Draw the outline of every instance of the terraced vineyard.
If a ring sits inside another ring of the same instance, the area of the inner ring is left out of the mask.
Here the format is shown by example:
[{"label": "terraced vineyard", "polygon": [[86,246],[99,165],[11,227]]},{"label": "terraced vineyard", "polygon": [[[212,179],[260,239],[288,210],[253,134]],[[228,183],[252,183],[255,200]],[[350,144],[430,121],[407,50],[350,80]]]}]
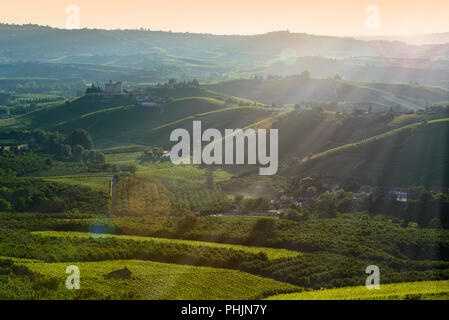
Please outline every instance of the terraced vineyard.
[{"label": "terraced vineyard", "polygon": [[44,231],[42,232],[32,232],[35,234],[45,237],[71,237],[88,238],[92,237],[96,239],[105,239],[112,238],[139,241],[150,241],[160,243],[165,243],[182,244],[197,247],[201,246],[210,247],[221,248],[244,251],[244,252],[256,254],[261,252],[265,253],[270,260],[280,259],[281,258],[296,257],[301,254],[300,252],[284,249],[278,249],[259,247],[252,247],[240,245],[223,244],[219,243],[196,241],[187,240],[169,239],[149,237],[145,237],[122,235],[110,235],[106,234],[102,235],[90,234],[91,233],[69,232]]},{"label": "terraced vineyard", "polygon": [[44,178],[45,181],[54,182],[58,182],[73,185],[78,185],[88,187],[98,191],[108,192],[109,188],[110,176],[100,175],[76,175],[74,176],[66,176],[54,177]]},{"label": "terraced vineyard", "polygon": [[445,300],[449,299],[449,281],[427,281],[425,282],[415,282],[401,283],[381,285],[379,290],[369,290],[364,286],[340,288],[336,289],[312,291],[290,294],[283,294],[274,296],[267,298],[270,300],[381,300],[386,299],[390,300],[419,299],[433,299]]},{"label": "terraced vineyard", "polygon": [[360,146],[366,144],[384,139],[393,136],[406,130],[409,130],[424,125],[445,122],[449,122],[449,118],[445,118],[441,119],[432,120],[426,123],[418,122],[413,123],[381,134],[363,140],[358,142],[345,145],[338,147],[313,155],[307,159],[302,159],[302,161],[312,160],[332,154],[338,152],[346,150]]},{"label": "terraced vineyard", "polygon": [[[81,289],[88,289],[99,292],[107,298],[124,298],[157,300],[170,299],[185,299],[190,300],[207,299],[211,300],[232,299],[259,299],[276,293],[301,291],[299,287],[269,279],[256,276],[237,271],[213,268],[185,266],[154,262],[131,260],[119,260],[117,261],[91,262],[76,263],[80,270],[80,283]],[[66,268],[71,263],[45,263],[36,261],[24,260],[22,264],[28,266],[31,270],[48,277],[52,277],[64,282],[67,276],[65,272]],[[126,266],[132,273],[131,279],[110,279],[106,277],[110,272],[122,269]]]}]

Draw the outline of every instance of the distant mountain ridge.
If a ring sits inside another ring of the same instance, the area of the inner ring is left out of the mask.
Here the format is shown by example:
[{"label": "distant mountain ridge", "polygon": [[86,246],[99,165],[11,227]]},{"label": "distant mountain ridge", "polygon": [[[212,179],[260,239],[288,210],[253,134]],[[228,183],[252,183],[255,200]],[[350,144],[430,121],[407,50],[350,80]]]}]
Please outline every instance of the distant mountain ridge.
[{"label": "distant mountain ridge", "polygon": [[[387,55],[395,57],[409,58],[413,57],[430,58],[442,51],[442,45],[431,45],[423,46],[409,45],[399,42],[377,41],[364,41],[346,37],[321,36],[281,31],[257,35],[220,35],[138,30],[112,30],[90,29],[70,30],[30,25],[21,26],[1,24],[0,29],[0,40],[3,48],[0,52],[2,58],[8,57],[12,61],[22,60],[45,61],[58,55],[67,54],[121,54],[154,53],[178,54],[181,47],[187,57],[204,58],[218,51],[226,54],[226,59],[231,59],[236,52],[242,55],[240,59],[248,62],[249,57],[259,57],[256,61],[267,61],[275,55],[279,54],[283,49],[290,48],[296,51],[298,55],[317,55],[341,58],[355,56],[372,56]],[[445,52],[443,56],[449,57],[449,53]]]},{"label": "distant mountain ridge", "polygon": [[357,81],[415,82],[444,87],[449,87],[449,44],[411,45],[397,41],[367,41],[346,37],[325,36],[279,31],[256,35],[220,35],[141,30],[112,30],[90,29],[69,30],[33,25],[14,25],[0,24],[0,77],[46,78],[50,76],[59,79],[75,78],[83,80],[87,83],[110,80],[149,84],[166,81],[171,78],[190,79],[195,78],[203,82],[272,74],[289,75],[308,70],[316,77],[325,77],[338,73],[346,79]]},{"label": "distant mountain ridge", "polygon": [[440,32],[442,33],[419,34],[415,35],[397,36],[355,36],[356,39],[365,40],[369,41],[372,40],[398,41],[401,41],[409,44],[420,45],[442,44],[449,43],[449,32]]}]

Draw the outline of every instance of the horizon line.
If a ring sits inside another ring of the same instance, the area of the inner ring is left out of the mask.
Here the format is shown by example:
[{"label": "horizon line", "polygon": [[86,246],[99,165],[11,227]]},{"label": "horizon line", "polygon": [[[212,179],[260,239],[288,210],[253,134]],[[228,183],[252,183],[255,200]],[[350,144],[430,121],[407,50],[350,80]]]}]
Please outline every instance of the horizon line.
[{"label": "horizon line", "polygon": [[0,22],[0,26],[4,25],[13,26],[34,26],[53,29],[69,31],[91,30],[114,31],[131,31],[154,32],[160,32],[180,34],[193,34],[202,35],[225,36],[257,36],[275,33],[304,34],[305,35],[327,37],[350,38],[357,40],[366,41],[360,39],[367,38],[365,39],[374,38],[396,38],[419,37],[449,34],[449,31],[437,31],[429,33],[411,34],[375,34],[371,35],[355,34],[350,35],[346,34],[318,33],[311,33],[304,31],[290,31],[289,29],[283,30],[275,30],[262,33],[221,33],[199,32],[185,31],[161,30],[152,29],[147,27],[133,28],[115,28],[93,27],[84,27],[77,29],[62,28],[62,27],[50,25],[44,25],[30,22],[21,24],[5,22]]}]

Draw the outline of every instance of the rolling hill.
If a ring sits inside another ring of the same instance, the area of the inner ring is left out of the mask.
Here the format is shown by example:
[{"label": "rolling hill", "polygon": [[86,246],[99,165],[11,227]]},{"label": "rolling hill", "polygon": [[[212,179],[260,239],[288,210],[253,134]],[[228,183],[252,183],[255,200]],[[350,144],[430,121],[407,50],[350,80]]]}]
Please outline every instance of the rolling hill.
[{"label": "rolling hill", "polygon": [[[393,81],[416,82],[445,86],[449,82],[447,67],[439,69],[436,65],[448,57],[447,45],[442,44],[424,45],[412,45],[396,41],[366,41],[345,37],[322,36],[284,31],[253,35],[222,35],[168,32],[147,30],[103,30],[97,29],[67,30],[35,25],[20,25],[0,24],[0,41],[6,50],[0,51],[0,77],[45,78],[56,80],[74,78],[88,82],[124,79],[129,85],[156,83],[171,78],[196,78],[202,81],[211,81],[248,76],[274,74],[288,75],[308,70],[315,76],[324,77],[337,73],[355,81]],[[374,58],[384,59],[384,65],[380,66],[372,62]],[[409,66],[421,66],[423,61],[427,62],[422,67],[414,68]],[[354,62],[354,56],[364,58]],[[419,63],[409,63],[413,60]]]},{"label": "rolling hill", "polygon": [[[195,300],[207,299],[220,300],[243,299],[260,299],[276,293],[301,291],[299,287],[266,278],[256,276],[238,271],[214,268],[186,266],[148,261],[130,260],[119,260],[115,261],[91,262],[77,262],[82,274],[80,284],[83,289],[94,291],[98,295],[114,299],[123,299],[127,297],[133,299],[164,300],[176,300],[180,299]],[[32,270],[44,276],[57,278],[63,282],[67,276],[65,272],[66,268],[71,263],[46,263],[42,262],[16,259],[20,263],[24,264]],[[110,272],[122,269],[126,266],[132,273],[132,279],[108,279],[107,276]]]},{"label": "rolling hill", "polygon": [[314,56],[298,56],[294,55],[287,58],[287,62],[278,60],[268,65],[264,70],[264,74],[280,75],[285,76],[293,74],[299,74],[307,69],[315,78],[326,78],[332,75],[339,74],[342,78],[353,81],[372,82],[374,81],[395,83],[399,82],[406,83],[417,83],[445,87],[449,87],[449,68],[447,60],[423,59],[391,58],[383,56],[374,57],[370,56],[351,57],[342,59],[336,59],[332,57]]},{"label": "rolling hill", "polygon": [[214,91],[258,101],[269,104],[273,103],[280,104],[300,104],[305,101],[367,102],[376,103],[390,107],[402,106],[406,108],[416,110],[431,105],[429,104],[449,101],[449,90],[437,87],[431,87],[401,84],[361,82],[356,82],[343,80],[319,79],[302,79],[299,77],[289,77],[285,78],[268,80],[252,79],[240,79],[211,83],[204,86]]},{"label": "rolling hill", "polygon": [[449,154],[447,149],[449,133],[449,118],[415,123],[375,136],[313,155],[307,159],[300,160],[292,164],[286,169],[285,174],[294,174],[304,176],[318,174],[346,179],[355,179],[365,184],[376,185],[417,186],[421,185],[426,187],[437,186],[449,186],[449,173],[447,165],[449,161]]},{"label": "rolling hill", "polygon": [[97,147],[106,147],[134,143],[142,143],[167,147],[171,144],[169,136],[173,129],[181,127],[191,128],[193,120],[202,120],[207,127],[220,129],[244,127],[270,117],[271,113],[254,106],[254,102],[247,100],[233,97],[231,103],[223,96],[203,89],[177,90],[150,89],[151,94],[163,97],[170,95],[170,101],[161,108],[139,106],[132,97],[127,96],[117,97],[113,99],[104,99],[100,96],[86,96],[60,104],[40,109],[17,117],[0,121],[1,130],[22,129],[42,129],[69,133],[77,128],[83,128],[90,132]]}]

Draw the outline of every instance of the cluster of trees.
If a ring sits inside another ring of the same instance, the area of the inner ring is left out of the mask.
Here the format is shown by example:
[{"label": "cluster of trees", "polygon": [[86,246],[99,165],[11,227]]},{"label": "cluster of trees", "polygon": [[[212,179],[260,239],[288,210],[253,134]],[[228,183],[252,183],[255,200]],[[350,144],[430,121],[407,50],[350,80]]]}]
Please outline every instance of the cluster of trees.
[{"label": "cluster of trees", "polygon": [[101,93],[102,91],[101,87],[99,86],[95,86],[93,83],[91,86],[86,88],[85,94],[87,95],[90,94],[94,94]]},{"label": "cluster of trees", "polygon": [[326,189],[322,182],[318,179],[310,177],[306,177],[302,178],[300,177],[296,177],[291,180],[289,187],[288,193],[292,195],[296,198],[301,197],[314,197],[320,194],[326,190]]},{"label": "cluster of trees", "polygon": [[0,183],[0,212],[41,212],[50,213],[63,212],[76,209],[81,212],[106,212],[108,209],[108,195],[103,192],[95,191],[85,187],[56,183],[34,179],[21,179],[9,178],[3,179]]},{"label": "cluster of trees", "polygon": [[0,105],[4,105],[8,104],[10,100],[12,97],[13,96],[9,93],[5,92],[0,92]]},{"label": "cluster of trees", "polygon": [[34,103],[30,103],[29,105],[19,104],[21,105],[15,105],[8,107],[4,107],[0,108],[0,114],[5,114],[11,116],[20,114],[24,114],[35,110],[39,108],[40,107],[38,104]]},{"label": "cluster of trees", "polygon": [[365,186],[360,187],[348,180],[343,187],[356,192],[346,192],[342,187],[332,191],[325,185],[320,177],[308,177],[302,178],[298,177],[291,180],[286,193],[297,199],[311,199],[311,204],[306,208],[300,208],[293,204],[287,212],[281,214],[281,218],[296,221],[306,221],[309,215],[313,214],[319,218],[336,218],[338,213],[360,212],[365,211],[371,214],[382,214],[396,218],[405,226],[411,223],[417,223],[419,227],[440,228],[449,229],[449,195],[445,193],[431,193],[421,186],[408,189],[408,201],[398,201],[395,195],[384,188]]},{"label": "cluster of trees", "polygon": [[[412,223],[416,223],[419,227],[442,228],[449,229],[449,195],[441,192],[433,194],[422,187],[416,187],[408,190],[408,197],[407,201],[399,201],[393,193],[379,191],[376,187],[362,186],[359,191],[361,194],[351,192],[347,192],[341,188],[331,192],[318,184],[314,186],[313,192],[309,189],[313,179],[309,178],[304,178],[293,188],[296,197],[316,195],[321,192],[320,196],[315,196],[314,201],[304,210],[293,205],[287,213],[280,216],[283,218],[297,221],[301,221],[299,216],[310,213],[314,214],[320,218],[336,218],[338,213],[346,213],[366,211],[374,215],[379,214],[383,214],[394,218],[401,222],[404,227]],[[297,215],[292,211],[296,209]],[[320,189],[319,193],[314,191]]]},{"label": "cluster of trees", "polygon": [[[76,96],[77,91],[84,89],[85,86],[81,79],[63,79],[59,76],[55,76],[56,79],[49,79],[35,80],[23,78],[17,78],[13,76],[12,77],[0,80],[0,90],[3,90],[7,92],[15,92],[19,94],[46,94],[57,91],[62,92],[67,96]],[[22,70],[28,70],[33,67],[33,64],[28,63],[24,63],[19,65],[21,66],[15,65],[14,67],[22,68]]]},{"label": "cluster of trees", "polygon": [[236,208],[240,209],[242,213],[257,212],[262,212],[274,209],[274,207],[270,200],[265,198],[261,197],[255,199],[251,198],[244,198],[243,196],[237,195],[235,198],[235,202]]},{"label": "cluster of trees", "polygon": [[45,169],[51,167],[53,161],[49,158],[43,157],[33,153],[29,150],[20,150],[16,147],[12,147],[10,151],[0,147],[0,177],[26,176]]},{"label": "cluster of trees", "polygon": [[67,136],[61,134],[57,132],[50,132],[41,130],[23,131],[13,131],[2,134],[2,137],[6,139],[14,139],[22,143],[27,144],[29,149],[35,152],[53,155],[56,159],[66,161],[84,162],[97,165],[105,163],[105,157],[103,153],[93,150],[93,141],[89,133],[83,129],[76,129]]},{"label": "cluster of trees", "polygon": [[209,201],[211,202],[203,203],[197,201],[190,204],[190,209],[186,210],[188,206],[188,204],[186,208],[186,203],[184,203],[184,207],[181,207],[181,211],[179,212],[196,212],[195,208],[199,208],[199,214],[202,216],[206,216],[216,214],[233,208],[232,203],[231,201],[227,201],[226,199],[216,197],[216,199]]},{"label": "cluster of trees", "polygon": [[[22,98],[19,96],[11,96],[8,98],[1,98],[1,92],[0,95],[0,114],[10,115],[10,116],[14,115],[23,114],[33,111],[39,108],[44,104],[49,102],[63,100],[65,97],[59,96],[37,98],[39,97],[29,98]],[[3,99],[4,103],[1,102]],[[2,105],[7,105],[5,106],[1,106]]]},{"label": "cluster of trees", "polygon": [[200,210],[200,215],[205,216],[222,213],[225,211],[237,209],[239,214],[247,214],[251,212],[264,212],[275,208],[271,201],[271,200],[261,197],[255,199],[249,198],[245,198],[241,195],[237,195],[233,199],[229,199],[223,196],[218,199],[209,203],[204,207]]},{"label": "cluster of trees", "polygon": [[307,209],[299,208],[295,206],[291,207],[285,211],[280,213],[279,218],[298,222],[308,221],[310,217],[310,211]]},{"label": "cluster of trees", "polygon": [[395,197],[389,196],[376,195],[376,192],[366,197],[363,203],[365,209],[374,214],[382,213],[399,219],[403,221],[405,226],[411,223],[416,223],[421,227],[440,228],[449,229],[449,195],[444,193],[439,193],[433,194],[422,187],[418,187],[408,193],[410,195],[406,202],[397,201]]}]

